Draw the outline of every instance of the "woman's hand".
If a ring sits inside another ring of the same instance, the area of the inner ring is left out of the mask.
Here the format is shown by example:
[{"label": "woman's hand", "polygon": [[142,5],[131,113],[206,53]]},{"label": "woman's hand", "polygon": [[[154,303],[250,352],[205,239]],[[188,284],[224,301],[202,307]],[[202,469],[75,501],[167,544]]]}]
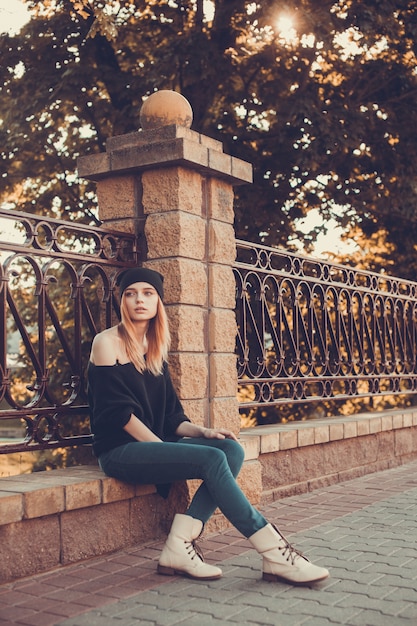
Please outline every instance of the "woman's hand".
[{"label": "woman's hand", "polygon": [[176,435],[183,437],[196,437],[194,438],[203,437],[209,439],[224,439],[228,438],[237,441],[237,438],[233,432],[227,429],[206,428],[202,426],[194,424],[187,421],[183,421],[178,427],[176,431]]},{"label": "woman's hand", "polygon": [[204,438],[211,439],[224,439],[228,438],[237,441],[237,438],[233,432],[227,429],[204,428],[202,434]]}]

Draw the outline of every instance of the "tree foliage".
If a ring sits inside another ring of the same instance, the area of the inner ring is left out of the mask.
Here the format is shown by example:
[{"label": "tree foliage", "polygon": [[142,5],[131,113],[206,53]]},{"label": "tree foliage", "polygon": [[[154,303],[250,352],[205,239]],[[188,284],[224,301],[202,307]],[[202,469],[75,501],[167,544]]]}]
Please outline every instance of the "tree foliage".
[{"label": "tree foliage", "polygon": [[[325,225],[332,216],[346,229],[370,241],[385,241],[377,269],[389,267],[409,278],[416,270],[414,241],[417,183],[417,2],[402,0],[299,0],[252,2],[245,0],[150,0],[97,1],[89,0],[27,0],[33,17],[18,35],[1,35],[0,98],[0,198],[20,209],[90,221],[96,220],[94,187],[76,178],[76,156],[104,150],[107,137],[138,130],[142,100],[157,89],[176,89],[190,101],[194,112],[193,129],[223,141],[226,151],[254,164],[254,184],[237,189],[236,228],[238,237],[288,247],[301,240],[306,252],[316,238],[319,224],[302,237],[297,224],[312,209],[319,209]],[[283,18],[292,19],[292,28],[283,28]]]},{"label": "tree foliage", "polygon": [[[382,270],[411,279],[416,279],[417,204],[417,2],[413,0],[266,0],[262,2],[243,0],[25,0],[33,16],[20,33],[0,36],[0,201],[11,208],[91,223],[98,222],[94,185],[77,178],[76,157],[104,150],[107,137],[139,130],[139,112],[144,99],[158,89],[176,89],[190,101],[194,114],[193,129],[223,142],[225,151],[254,164],[254,184],[236,188],[236,233],[241,238],[271,245],[300,246],[308,253],[320,230],[328,228],[332,217],[358,245],[358,251],[342,261],[376,271]],[[72,370],[50,323],[51,389],[60,394]],[[36,346],[35,306],[31,290],[20,293],[20,312]],[[27,371],[36,377],[30,357],[25,352],[20,356],[25,369],[12,377],[15,392],[27,400]],[[324,413],[357,411],[361,400],[339,405],[327,402],[314,409]],[[313,209],[318,209],[324,222],[302,233],[300,221]],[[306,405],[285,408],[282,419],[300,419],[311,410]],[[59,320],[71,340],[71,306],[64,305]],[[258,423],[276,422],[276,410],[259,410]],[[397,403],[396,397],[373,400],[388,407]]]}]

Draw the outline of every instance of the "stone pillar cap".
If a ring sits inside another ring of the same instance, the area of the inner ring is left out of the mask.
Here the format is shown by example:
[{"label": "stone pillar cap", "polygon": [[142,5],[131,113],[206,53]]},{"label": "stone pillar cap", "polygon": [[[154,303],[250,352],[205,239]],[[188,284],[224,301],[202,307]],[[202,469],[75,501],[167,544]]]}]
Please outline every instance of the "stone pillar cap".
[{"label": "stone pillar cap", "polygon": [[160,90],[149,96],[144,102],[140,111],[140,119],[141,125],[144,130],[151,130],[174,124],[183,127],[190,128],[193,120],[193,112],[190,104],[186,98],[179,93],[171,90]]},{"label": "stone pillar cap", "polygon": [[137,174],[141,171],[164,167],[182,166],[199,171],[203,175],[221,178],[233,185],[252,182],[252,165],[224,153],[222,143],[190,129],[193,118],[192,108],[187,99],[177,92],[169,90],[161,90],[154,93],[145,100],[140,111],[142,130],[120,136],[111,137],[106,141],[106,153],[85,155],[77,159],[78,176],[96,181],[113,176]]}]

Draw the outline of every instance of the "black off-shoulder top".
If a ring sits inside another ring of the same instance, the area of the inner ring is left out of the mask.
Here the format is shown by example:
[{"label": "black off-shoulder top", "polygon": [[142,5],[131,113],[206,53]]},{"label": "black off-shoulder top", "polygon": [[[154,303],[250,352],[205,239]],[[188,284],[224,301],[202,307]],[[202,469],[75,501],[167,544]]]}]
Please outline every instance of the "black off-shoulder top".
[{"label": "black off-shoulder top", "polygon": [[117,363],[111,366],[97,366],[90,362],[87,369],[88,385],[88,399],[90,407],[90,425],[93,436],[93,451],[96,456],[124,444],[135,440],[123,428],[128,422],[132,414],[142,421],[154,434],[164,441],[178,441],[175,433],[180,423],[189,420],[174,389],[167,364],[164,364],[163,374],[156,376],[148,371],[140,373],[131,362],[124,364]]}]

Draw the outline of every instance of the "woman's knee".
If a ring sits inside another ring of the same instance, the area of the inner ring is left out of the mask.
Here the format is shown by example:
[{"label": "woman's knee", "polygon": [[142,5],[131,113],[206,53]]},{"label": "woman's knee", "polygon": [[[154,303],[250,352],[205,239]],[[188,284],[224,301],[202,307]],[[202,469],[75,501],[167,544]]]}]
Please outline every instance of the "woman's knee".
[{"label": "woman's knee", "polygon": [[244,457],[244,450],[242,446],[239,442],[232,439],[225,439],[224,441],[223,439],[225,446],[225,453],[235,457],[235,458],[239,458],[243,459]]},{"label": "woman's knee", "polygon": [[240,443],[232,439],[221,440],[222,443],[221,448],[226,456],[229,465],[233,473],[236,474],[238,473],[243,463],[245,454],[244,450]]},{"label": "woman's knee", "polygon": [[[238,442],[232,439],[212,439],[190,440],[184,440],[184,443],[192,449],[191,454],[187,454],[187,458],[192,462],[205,466],[214,464],[220,466],[225,463],[236,478],[244,461],[244,450]],[[197,458],[194,458],[194,451],[197,455]],[[195,445],[197,448],[193,449]]]}]

